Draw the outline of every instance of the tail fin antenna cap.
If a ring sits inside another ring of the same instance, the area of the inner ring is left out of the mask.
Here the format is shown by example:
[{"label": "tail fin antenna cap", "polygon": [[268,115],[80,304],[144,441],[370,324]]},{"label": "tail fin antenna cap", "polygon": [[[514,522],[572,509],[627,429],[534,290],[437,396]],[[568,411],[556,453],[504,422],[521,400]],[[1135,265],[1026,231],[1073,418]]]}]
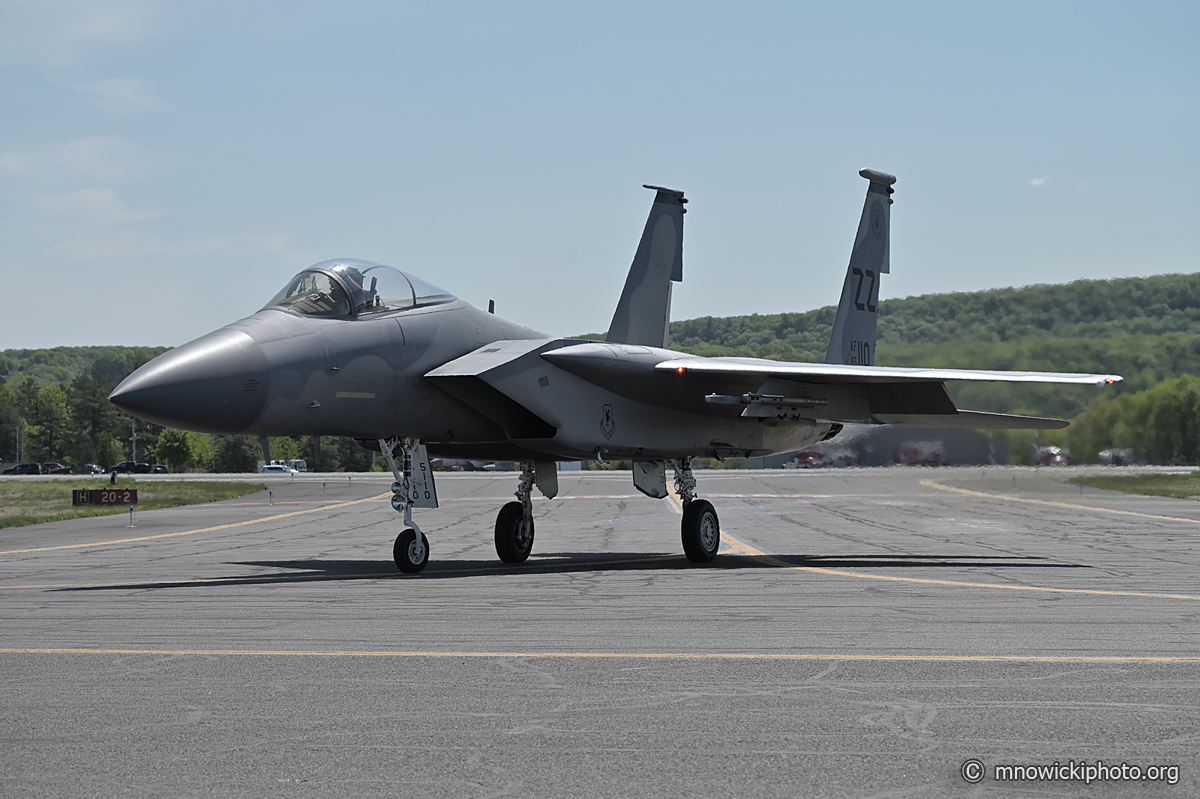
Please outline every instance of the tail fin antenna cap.
[{"label": "tail fin antenna cap", "polygon": [[875,183],[879,183],[888,186],[893,185],[897,180],[896,176],[886,173],[868,168],[864,168],[859,171],[860,176],[869,180]]}]

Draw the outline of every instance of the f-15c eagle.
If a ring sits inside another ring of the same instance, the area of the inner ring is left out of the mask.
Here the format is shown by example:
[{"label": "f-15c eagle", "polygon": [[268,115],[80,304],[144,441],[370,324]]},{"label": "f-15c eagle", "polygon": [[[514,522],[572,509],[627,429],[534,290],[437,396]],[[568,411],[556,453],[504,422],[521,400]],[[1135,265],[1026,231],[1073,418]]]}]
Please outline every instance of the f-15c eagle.
[{"label": "f-15c eagle", "polygon": [[358,259],[330,259],[303,270],[258,312],[165,353],[133,372],[109,396],[119,408],[154,423],[201,432],[258,436],[266,451],[266,436],[350,436],[383,453],[395,477],[392,503],[405,523],[392,551],[401,572],[419,573],[428,562],[429,543],[412,518],[412,509],[438,507],[429,456],[520,462],[516,499],[500,508],[494,531],[497,554],[505,563],[522,563],[534,543],[533,486],[552,499],[558,491],[557,462],[590,459],[630,459],[635,487],[651,498],[665,498],[668,467],[683,507],[682,546],[691,562],[711,562],[719,548],[720,528],[714,505],[698,497],[690,461],[695,457],[760,456],[794,451],[836,435],[846,423],[948,428],[1061,428],[1065,420],[958,410],[945,391],[946,381],[977,381],[1111,384],[1123,378],[1113,375],[881,367],[874,364],[880,276],[889,273],[889,230],[894,176],[863,168],[869,183],[824,364],[727,357],[698,357],[667,349],[672,282],[682,281],[683,192],[657,187],[652,207],[604,342],[554,338],[481,310],[409,273]]}]

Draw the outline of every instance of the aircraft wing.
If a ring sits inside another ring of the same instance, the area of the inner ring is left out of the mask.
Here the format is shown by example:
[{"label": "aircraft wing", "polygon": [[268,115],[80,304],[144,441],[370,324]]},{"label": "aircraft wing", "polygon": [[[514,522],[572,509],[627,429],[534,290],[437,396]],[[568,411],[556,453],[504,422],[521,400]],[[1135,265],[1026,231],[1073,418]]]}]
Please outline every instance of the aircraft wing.
[{"label": "aircraft wing", "polygon": [[699,357],[660,348],[589,342],[545,350],[540,357],[604,389],[642,402],[699,413],[796,420],[804,419],[835,424],[889,424],[927,428],[1010,429],[1052,429],[1066,427],[1068,422],[1050,418],[958,410],[944,388],[947,380],[1107,385],[1123,380],[1120,375],[889,367],[828,363],[800,363],[729,357]]}]

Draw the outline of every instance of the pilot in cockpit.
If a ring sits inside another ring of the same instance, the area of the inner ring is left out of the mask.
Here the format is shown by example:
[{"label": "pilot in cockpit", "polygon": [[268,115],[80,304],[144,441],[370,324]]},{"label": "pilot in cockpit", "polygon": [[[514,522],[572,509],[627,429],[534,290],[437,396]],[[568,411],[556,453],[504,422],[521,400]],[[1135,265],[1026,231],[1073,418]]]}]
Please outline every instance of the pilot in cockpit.
[{"label": "pilot in cockpit", "polygon": [[353,300],[352,304],[356,311],[360,313],[375,308],[380,305],[380,298],[377,291],[378,278],[372,275],[368,288],[366,277],[358,267],[350,264],[339,263],[333,267],[333,271],[340,277],[350,290]]}]

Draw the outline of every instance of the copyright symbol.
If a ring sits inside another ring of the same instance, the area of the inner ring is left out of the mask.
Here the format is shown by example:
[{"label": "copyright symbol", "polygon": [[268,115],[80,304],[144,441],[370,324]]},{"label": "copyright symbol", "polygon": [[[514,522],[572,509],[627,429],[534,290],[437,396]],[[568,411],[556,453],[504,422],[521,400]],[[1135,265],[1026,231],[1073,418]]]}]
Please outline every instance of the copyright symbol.
[{"label": "copyright symbol", "polygon": [[961,775],[966,782],[973,784],[981,782],[985,776],[986,770],[984,764],[978,759],[973,758],[964,761],[960,769]]}]

